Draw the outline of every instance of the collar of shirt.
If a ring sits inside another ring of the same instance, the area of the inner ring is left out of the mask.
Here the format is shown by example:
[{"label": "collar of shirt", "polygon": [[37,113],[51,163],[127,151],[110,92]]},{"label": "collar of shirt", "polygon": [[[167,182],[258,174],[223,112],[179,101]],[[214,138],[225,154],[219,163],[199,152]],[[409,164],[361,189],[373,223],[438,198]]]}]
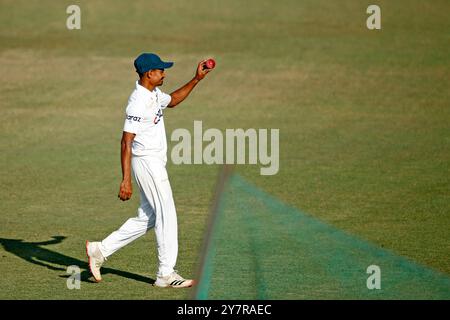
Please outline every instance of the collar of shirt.
[{"label": "collar of shirt", "polygon": [[139,84],[139,82],[137,79],[136,84],[136,89],[141,96],[146,100],[148,99],[154,101],[157,99],[157,88],[156,88],[152,91],[151,91]]}]

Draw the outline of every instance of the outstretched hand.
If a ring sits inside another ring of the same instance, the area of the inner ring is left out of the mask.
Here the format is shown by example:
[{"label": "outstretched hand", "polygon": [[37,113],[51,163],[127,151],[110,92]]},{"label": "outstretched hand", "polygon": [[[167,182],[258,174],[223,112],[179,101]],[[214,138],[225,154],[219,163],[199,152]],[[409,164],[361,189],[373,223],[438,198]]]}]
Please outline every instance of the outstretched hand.
[{"label": "outstretched hand", "polygon": [[195,78],[200,81],[201,80],[206,76],[206,74],[212,71],[213,70],[205,67],[205,66],[207,59],[202,61],[198,64],[198,65]]}]

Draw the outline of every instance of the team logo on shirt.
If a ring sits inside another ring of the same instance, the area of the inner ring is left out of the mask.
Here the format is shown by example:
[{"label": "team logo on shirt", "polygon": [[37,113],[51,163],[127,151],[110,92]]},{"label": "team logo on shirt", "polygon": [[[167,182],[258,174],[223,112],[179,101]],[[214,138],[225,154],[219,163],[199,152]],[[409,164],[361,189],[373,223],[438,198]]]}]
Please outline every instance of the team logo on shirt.
[{"label": "team logo on shirt", "polygon": [[159,123],[160,119],[162,118],[163,114],[161,109],[159,109],[157,113],[156,114],[156,115],[153,120],[154,125],[155,124]]}]

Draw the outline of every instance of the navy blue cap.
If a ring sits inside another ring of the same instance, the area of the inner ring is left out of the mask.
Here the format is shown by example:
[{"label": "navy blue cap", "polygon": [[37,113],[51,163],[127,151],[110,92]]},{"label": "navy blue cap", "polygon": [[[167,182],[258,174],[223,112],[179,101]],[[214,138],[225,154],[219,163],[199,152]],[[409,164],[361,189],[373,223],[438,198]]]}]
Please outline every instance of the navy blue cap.
[{"label": "navy blue cap", "polygon": [[153,53],[143,53],[137,57],[134,62],[134,67],[135,65],[136,71],[140,74],[142,74],[150,70],[157,69],[164,69],[169,68],[173,66],[173,62],[165,62],[161,60],[159,56]]}]

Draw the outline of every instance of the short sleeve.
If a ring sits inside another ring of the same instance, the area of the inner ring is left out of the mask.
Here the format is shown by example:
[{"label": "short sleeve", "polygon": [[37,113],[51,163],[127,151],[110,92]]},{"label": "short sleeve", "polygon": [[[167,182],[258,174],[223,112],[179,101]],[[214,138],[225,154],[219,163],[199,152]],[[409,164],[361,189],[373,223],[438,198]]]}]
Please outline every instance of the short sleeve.
[{"label": "short sleeve", "polygon": [[158,89],[157,93],[158,95],[158,100],[160,105],[162,109],[164,109],[170,104],[171,100],[172,99],[170,95],[165,93]]},{"label": "short sleeve", "polygon": [[144,108],[141,107],[137,105],[129,105],[126,110],[126,114],[124,126],[123,131],[136,134],[140,131],[141,126],[143,125],[144,113]]}]

